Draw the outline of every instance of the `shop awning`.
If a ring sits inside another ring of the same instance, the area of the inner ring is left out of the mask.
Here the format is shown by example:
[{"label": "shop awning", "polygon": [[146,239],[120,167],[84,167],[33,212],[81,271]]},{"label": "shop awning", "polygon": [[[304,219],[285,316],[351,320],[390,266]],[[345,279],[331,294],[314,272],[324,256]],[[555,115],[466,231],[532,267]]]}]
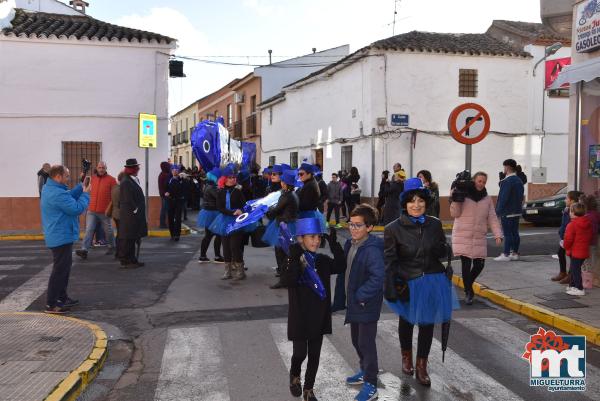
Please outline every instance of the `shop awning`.
[{"label": "shop awning", "polygon": [[572,84],[581,81],[587,82],[600,77],[600,57],[591,59],[581,63],[571,65],[564,68],[557,78],[549,88],[550,89],[558,89],[564,84]]}]

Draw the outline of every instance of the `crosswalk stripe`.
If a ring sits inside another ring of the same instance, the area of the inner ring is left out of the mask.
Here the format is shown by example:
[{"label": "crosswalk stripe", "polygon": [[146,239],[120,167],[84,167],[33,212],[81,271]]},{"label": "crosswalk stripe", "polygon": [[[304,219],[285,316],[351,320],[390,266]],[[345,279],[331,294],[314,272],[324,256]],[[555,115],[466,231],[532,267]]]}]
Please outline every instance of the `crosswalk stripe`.
[{"label": "crosswalk stripe", "polygon": [[[431,389],[452,399],[463,400],[463,395],[468,392],[471,398],[477,400],[491,400],[518,401],[523,399],[491,377],[454,352],[449,348],[446,352],[446,361],[442,365],[442,354],[440,342],[434,338],[428,361],[428,370],[432,383]],[[398,338],[397,321],[380,321],[378,327],[378,336],[388,345],[397,350],[398,358],[400,358],[400,347]],[[413,344],[414,345],[419,328],[415,328]]]},{"label": "crosswalk stripe", "polygon": [[23,311],[47,289],[47,284],[54,264],[49,264],[45,268],[16,289],[1,301],[0,302],[0,312],[18,312]]},{"label": "crosswalk stripe", "polygon": [[227,380],[223,372],[222,348],[218,327],[195,327],[193,328],[179,328],[169,329],[161,366],[160,374],[155,394],[155,401],[229,401],[228,386]]},{"label": "crosswalk stripe", "polygon": [[[460,324],[464,326],[485,338],[494,340],[503,350],[519,359],[522,363],[527,364],[527,360],[520,358],[525,350],[525,346],[530,340],[531,335],[517,328],[502,320],[495,318],[463,319],[454,319]],[[586,365],[586,390],[585,394],[592,399],[600,399],[600,381],[596,380],[588,380],[591,378],[600,378],[600,369],[588,363]]]},{"label": "crosswalk stripe", "polygon": [[[324,337],[321,352],[320,364],[315,384],[315,394],[319,399],[328,400],[346,400],[351,399],[356,395],[357,391],[348,387],[345,383],[345,378],[353,374],[352,370],[344,359],[338,352],[328,339]],[[292,342],[287,339],[287,323],[270,324],[269,326],[274,340],[288,371],[291,367],[291,359],[293,351],[293,347]],[[304,376],[307,361],[305,360],[302,367],[302,375]]]},{"label": "crosswalk stripe", "polygon": [[33,256],[0,256],[0,262],[5,262],[24,261],[34,260],[37,258]]},{"label": "crosswalk stripe", "polygon": [[25,265],[21,264],[19,265],[0,265],[0,271],[7,271],[16,270],[21,268]]}]

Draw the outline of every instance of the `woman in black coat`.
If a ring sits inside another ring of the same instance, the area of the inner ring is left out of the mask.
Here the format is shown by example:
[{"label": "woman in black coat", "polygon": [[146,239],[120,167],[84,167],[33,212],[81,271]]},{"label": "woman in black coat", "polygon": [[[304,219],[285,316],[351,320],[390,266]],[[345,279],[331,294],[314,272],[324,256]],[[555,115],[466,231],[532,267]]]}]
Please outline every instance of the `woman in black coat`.
[{"label": "woman in black coat", "polygon": [[[331,231],[329,241],[331,251],[334,257],[316,253],[319,247],[321,230],[319,220],[312,218],[298,220],[296,224],[296,230],[298,242],[290,247],[288,267],[282,274],[282,281],[288,288],[289,305],[288,310],[288,339],[293,342],[293,354],[291,362],[290,379],[290,392],[297,397],[304,395],[303,401],[317,401],[313,391],[314,384],[319,364],[323,335],[332,333],[330,275],[335,274],[343,274],[346,267],[344,251],[335,238],[335,230]],[[324,288],[322,296],[317,294],[310,285],[298,283],[306,268],[312,268],[313,265]],[[303,391],[301,385],[301,365],[308,354],[308,360]]]},{"label": "woman in black coat", "polygon": [[405,189],[401,196],[402,216],[385,227],[384,234],[384,250],[386,270],[385,297],[391,309],[399,315],[399,335],[401,346],[403,374],[413,375],[412,347],[413,329],[414,325],[419,325],[418,347],[416,362],[416,378],[423,386],[430,386],[431,382],[427,370],[427,361],[433,338],[434,324],[448,322],[451,318],[452,310],[458,308],[458,299],[444,265],[440,262],[440,258],[445,257],[448,251],[445,235],[440,220],[426,215],[426,209],[431,200],[428,190],[419,178],[411,178],[405,182]]},{"label": "woman in black coat", "polygon": [[198,216],[197,227],[206,229],[201,245],[201,251],[199,259],[199,263],[209,262],[207,255],[208,248],[213,237],[215,242],[213,244],[215,257],[214,261],[218,263],[224,263],[224,259],[221,255],[221,236],[212,232],[209,228],[219,214],[217,207],[217,197],[218,195],[217,182],[221,175],[221,170],[215,167],[211,171],[207,173],[206,178],[203,197],[204,201],[203,207]]},{"label": "woman in black coat", "polygon": [[318,183],[313,175],[315,170],[314,166],[307,163],[302,163],[298,172],[299,177],[303,184],[303,185],[297,192],[299,200],[299,218],[317,218],[321,223],[322,234],[327,232],[327,226],[325,216],[320,212],[318,208],[320,204],[321,195]]}]

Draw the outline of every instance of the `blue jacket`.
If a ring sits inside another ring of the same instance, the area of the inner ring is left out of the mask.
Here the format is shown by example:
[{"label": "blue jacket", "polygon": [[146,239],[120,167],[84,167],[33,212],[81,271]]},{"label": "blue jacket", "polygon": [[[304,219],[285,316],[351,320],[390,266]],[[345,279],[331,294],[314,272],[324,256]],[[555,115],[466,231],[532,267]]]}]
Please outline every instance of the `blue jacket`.
[{"label": "blue jacket", "polygon": [[[345,295],[344,275],[340,274],[341,280],[336,284],[341,284],[336,289],[336,295],[339,290],[348,301],[343,303],[347,305],[345,323],[365,323],[374,322],[379,320],[383,299],[383,288],[385,276],[385,268],[383,254],[383,239],[369,234],[369,237],[361,247],[357,251],[351,266],[346,267],[350,270],[349,276],[348,293]],[[351,240],[347,240],[344,249],[346,258],[351,246]],[[336,302],[342,302],[341,298],[337,298]],[[364,302],[364,306],[360,305]]]},{"label": "blue jacket", "polygon": [[564,240],[564,237],[566,230],[567,225],[570,223],[570,216],[569,207],[565,207],[562,214],[561,225],[558,232],[561,240]]},{"label": "blue jacket", "polygon": [[41,206],[41,213],[43,230],[47,247],[52,248],[67,244],[76,242],[79,238],[79,216],[86,211],[89,204],[89,193],[83,193],[83,188],[81,184],[77,185],[74,189],[68,190],[67,186],[57,182],[52,179],[48,179],[42,190]]},{"label": "blue jacket", "polygon": [[511,175],[500,181],[500,189],[497,201],[496,210],[496,214],[501,217],[509,215],[520,215],[522,212],[524,189],[523,181],[517,175]]}]

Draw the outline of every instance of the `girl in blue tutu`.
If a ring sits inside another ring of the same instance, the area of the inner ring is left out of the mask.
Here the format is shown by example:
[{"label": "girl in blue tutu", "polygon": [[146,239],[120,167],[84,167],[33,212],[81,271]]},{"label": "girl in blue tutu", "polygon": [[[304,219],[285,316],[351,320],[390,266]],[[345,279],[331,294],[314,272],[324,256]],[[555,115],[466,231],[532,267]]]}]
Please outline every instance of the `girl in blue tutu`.
[{"label": "girl in blue tutu", "polygon": [[403,373],[412,376],[415,372],[413,367],[412,350],[413,326],[418,325],[419,329],[416,365],[416,378],[423,386],[431,386],[431,381],[427,371],[428,357],[433,338],[434,325],[450,321],[453,309],[458,309],[458,300],[450,279],[446,275],[446,268],[439,260],[447,255],[448,248],[441,222],[437,218],[426,216],[425,212],[431,201],[429,190],[425,188],[420,178],[411,178],[405,182],[404,190],[399,198],[403,212],[400,217],[386,226],[384,232],[385,260],[386,269],[385,298],[391,309],[399,315],[399,336],[401,347]]},{"label": "girl in blue tutu", "polygon": [[320,222],[320,226],[323,233],[327,233],[327,226],[324,215],[318,210],[321,196],[318,184],[314,176],[315,168],[313,165],[306,163],[302,163],[298,171],[298,175],[303,185],[297,192],[299,199],[299,218],[315,218]]},{"label": "girl in blue tutu", "polygon": [[213,237],[214,237],[214,251],[215,257],[214,261],[217,263],[223,263],[224,261],[220,251],[221,247],[221,236],[212,232],[209,228],[219,214],[217,207],[217,182],[221,175],[221,171],[217,166],[207,173],[203,197],[203,207],[198,216],[197,227],[205,229],[205,234],[201,244],[201,253],[199,259],[199,263],[209,262],[207,255],[208,248]]},{"label": "girl in blue tutu", "polygon": [[208,229],[222,237],[223,253],[225,264],[225,270],[222,279],[227,279],[242,280],[246,278],[244,267],[243,253],[245,233],[241,230],[234,231],[228,234],[226,232],[227,226],[235,221],[236,217],[242,215],[242,209],[246,202],[240,186],[237,185],[237,176],[230,165],[222,169],[222,176],[219,181],[223,180],[223,187],[219,189],[217,196],[217,207],[219,214]]},{"label": "girl in blue tutu", "polygon": [[297,218],[299,202],[297,194],[294,191],[296,179],[296,170],[285,170],[281,176],[281,195],[276,205],[270,208],[266,214],[270,221],[261,240],[275,247],[275,254],[279,276],[278,282],[270,287],[272,289],[284,288],[281,278],[281,273],[285,267],[287,256],[279,245],[279,223],[285,222],[292,235],[295,235],[295,222]]}]

